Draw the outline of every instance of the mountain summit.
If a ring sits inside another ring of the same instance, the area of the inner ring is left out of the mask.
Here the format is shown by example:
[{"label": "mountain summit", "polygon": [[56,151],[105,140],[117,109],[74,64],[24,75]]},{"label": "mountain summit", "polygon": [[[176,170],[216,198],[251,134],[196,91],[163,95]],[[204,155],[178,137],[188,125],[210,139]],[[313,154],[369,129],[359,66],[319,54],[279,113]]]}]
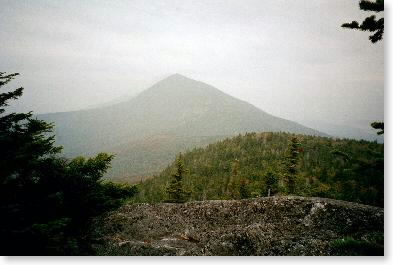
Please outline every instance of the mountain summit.
[{"label": "mountain summit", "polygon": [[[145,144],[155,142],[157,138],[164,139],[172,144],[172,152],[164,152],[168,159],[165,163],[160,163],[165,166],[173,157],[176,152],[182,151],[182,148],[197,146],[202,142],[207,143],[209,138],[216,141],[218,137],[230,136],[247,132],[276,131],[283,131],[313,135],[321,135],[321,133],[294,122],[276,117],[265,112],[246,102],[242,101],[224,93],[216,88],[205,83],[193,80],[179,74],[174,74],[157,83],[128,101],[100,108],[78,111],[40,115],[39,118],[55,123],[57,144],[64,146],[65,154],[70,156],[93,154],[100,151],[114,152],[133,157],[127,164],[138,163],[148,164],[152,161],[138,159],[145,156],[146,151]],[[139,174],[144,175],[145,171],[131,172],[123,172],[129,175]],[[139,152],[142,157],[138,157],[135,152]],[[151,150],[156,154],[158,150]],[[162,161],[159,157],[155,159]]]}]

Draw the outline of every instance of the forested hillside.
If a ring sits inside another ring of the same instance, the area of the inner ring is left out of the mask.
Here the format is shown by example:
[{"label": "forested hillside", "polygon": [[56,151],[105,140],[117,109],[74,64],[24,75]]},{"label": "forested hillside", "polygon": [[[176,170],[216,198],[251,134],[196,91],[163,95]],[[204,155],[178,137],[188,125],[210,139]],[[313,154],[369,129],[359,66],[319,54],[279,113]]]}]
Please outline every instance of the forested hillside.
[{"label": "forested hillside", "polygon": [[[375,142],[361,141],[279,133],[249,133],[220,141],[205,148],[198,148],[186,153],[182,157],[186,171],[182,182],[185,190],[190,192],[189,200],[226,199],[235,199],[264,196],[268,195],[270,189],[271,195],[278,194],[294,194],[304,196],[318,196],[357,202],[379,206],[383,206],[383,186],[384,182],[383,167],[383,158],[384,146]],[[143,202],[162,201],[167,200],[166,190],[176,169],[177,164],[173,163],[158,176],[146,181],[140,185],[140,193],[135,200]],[[299,142],[294,191],[289,191],[286,175],[286,166],[288,158],[289,144],[295,135]]]}]

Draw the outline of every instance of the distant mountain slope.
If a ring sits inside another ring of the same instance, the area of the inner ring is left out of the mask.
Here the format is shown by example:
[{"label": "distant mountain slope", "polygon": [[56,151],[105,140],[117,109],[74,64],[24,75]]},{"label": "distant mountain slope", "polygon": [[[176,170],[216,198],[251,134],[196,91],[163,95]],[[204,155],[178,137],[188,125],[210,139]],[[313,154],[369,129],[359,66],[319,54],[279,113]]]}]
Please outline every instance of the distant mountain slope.
[{"label": "distant mountain slope", "polygon": [[[241,133],[257,131],[285,131],[313,135],[323,135],[322,133],[293,122],[273,116],[248,103],[230,96],[207,84],[190,79],[179,74],[175,74],[159,82],[128,101],[105,107],[72,112],[54,113],[39,115],[38,118],[56,123],[56,143],[64,146],[65,154],[69,156],[93,154],[100,151],[113,152],[119,146],[126,146],[159,135],[172,135],[172,137],[181,139],[185,137],[210,137],[235,135]],[[130,168],[128,175],[143,174],[143,170],[137,172]],[[143,150],[137,150],[141,158],[145,156]],[[130,148],[128,152],[137,152]],[[146,163],[152,162],[147,159]],[[182,149],[172,151],[177,152]],[[128,161],[132,163],[136,161]]]},{"label": "distant mountain slope", "polygon": [[112,167],[108,172],[106,177],[112,178],[113,181],[122,182],[137,183],[149,176],[158,175],[173,159],[178,152],[182,151],[191,150],[195,147],[202,147],[207,145],[210,143],[227,138],[224,136],[215,136],[199,137],[193,136],[185,137],[170,135],[159,135],[148,137],[142,140],[138,140],[133,142],[113,148],[111,152],[116,154],[116,158],[112,163]]},{"label": "distant mountain slope", "polygon": [[[206,200],[237,199],[267,195],[266,177],[270,174],[276,177],[279,183],[276,192],[286,194],[283,162],[285,158],[292,134],[284,133],[271,133],[249,133],[230,138],[211,144],[204,148],[198,148],[183,154],[184,165],[188,172],[185,176],[183,182],[187,190],[192,191],[190,200]],[[384,186],[384,163],[383,159],[384,145],[373,142],[352,140],[342,140],[325,137],[297,135],[301,145],[298,167],[298,176],[296,182],[296,194],[304,196],[311,196],[326,197],[383,206]],[[174,162],[158,176],[145,181],[140,186],[140,191],[135,200],[139,202],[153,202],[166,201],[166,188],[172,179],[172,174],[176,171]]]}]

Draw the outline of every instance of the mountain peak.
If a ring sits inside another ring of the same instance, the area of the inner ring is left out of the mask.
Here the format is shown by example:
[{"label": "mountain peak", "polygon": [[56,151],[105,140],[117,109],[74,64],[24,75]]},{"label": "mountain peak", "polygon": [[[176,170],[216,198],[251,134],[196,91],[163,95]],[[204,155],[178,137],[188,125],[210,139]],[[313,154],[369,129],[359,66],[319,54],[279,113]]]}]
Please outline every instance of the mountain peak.
[{"label": "mountain peak", "polygon": [[[185,76],[178,73],[175,73],[158,82],[148,89],[141,93],[141,95],[146,96],[150,98],[157,98],[157,101],[167,101],[165,102],[173,101],[173,104],[178,104],[179,102],[193,104],[197,102],[205,102],[201,105],[205,105],[207,101],[208,102],[216,102],[216,104],[220,104],[217,102],[233,102],[234,98],[231,96],[208,84]],[[139,100],[143,100],[140,97]]]},{"label": "mountain peak", "polygon": [[174,73],[176,74],[173,74],[169,76],[163,80],[162,81],[170,80],[173,81],[196,81],[192,79],[178,73]]},{"label": "mountain peak", "polygon": [[171,78],[187,78],[187,77],[178,73],[176,73],[169,76]]},{"label": "mountain peak", "polygon": [[[164,96],[160,93],[166,93],[164,94],[171,93],[169,94],[175,93],[179,93],[184,94],[185,97],[190,97],[208,93],[210,94],[217,89],[209,85],[199,81],[192,79],[180,74],[176,73],[171,75],[160,81],[145,91],[147,93],[154,93],[158,96]],[[187,95],[183,93],[190,93]]]}]

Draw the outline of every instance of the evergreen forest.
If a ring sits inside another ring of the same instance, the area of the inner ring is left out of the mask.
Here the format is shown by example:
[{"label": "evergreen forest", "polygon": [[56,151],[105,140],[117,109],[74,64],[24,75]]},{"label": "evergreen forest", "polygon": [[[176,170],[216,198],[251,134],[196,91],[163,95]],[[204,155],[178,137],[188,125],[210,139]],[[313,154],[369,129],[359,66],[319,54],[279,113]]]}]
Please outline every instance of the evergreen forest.
[{"label": "evergreen forest", "polygon": [[[222,200],[261,197],[272,195],[292,195],[324,197],[373,205],[383,207],[384,189],[384,145],[373,142],[300,135],[296,135],[282,132],[278,133],[266,132],[264,133],[248,133],[220,141],[203,148],[196,148],[182,155],[185,173],[182,182],[185,190],[191,190],[189,200]],[[140,193],[133,200],[141,202],[158,202],[167,200],[166,188],[170,182],[179,162],[175,161],[159,175],[140,184]],[[296,153],[295,160],[291,154]]]}]

